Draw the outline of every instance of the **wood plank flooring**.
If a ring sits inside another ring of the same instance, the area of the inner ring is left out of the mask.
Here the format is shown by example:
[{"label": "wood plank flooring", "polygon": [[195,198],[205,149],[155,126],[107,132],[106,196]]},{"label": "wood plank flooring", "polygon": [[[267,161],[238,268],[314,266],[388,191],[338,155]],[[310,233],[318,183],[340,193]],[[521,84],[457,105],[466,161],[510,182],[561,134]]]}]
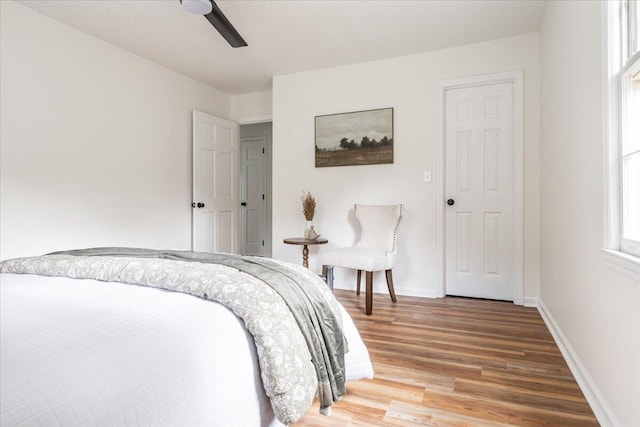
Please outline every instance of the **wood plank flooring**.
[{"label": "wood plank flooring", "polygon": [[354,381],[347,384],[347,394],[333,406],[332,415],[327,417],[318,414],[318,401],[295,426],[492,426],[507,425],[530,426],[592,426],[598,423],[545,325],[536,309],[516,306],[511,303],[452,297],[433,299],[400,297],[394,305],[387,294],[374,295],[373,316],[366,316],[364,294],[359,297],[352,291],[336,290],[336,295],[353,318],[369,350],[374,366],[375,376],[373,380]]}]

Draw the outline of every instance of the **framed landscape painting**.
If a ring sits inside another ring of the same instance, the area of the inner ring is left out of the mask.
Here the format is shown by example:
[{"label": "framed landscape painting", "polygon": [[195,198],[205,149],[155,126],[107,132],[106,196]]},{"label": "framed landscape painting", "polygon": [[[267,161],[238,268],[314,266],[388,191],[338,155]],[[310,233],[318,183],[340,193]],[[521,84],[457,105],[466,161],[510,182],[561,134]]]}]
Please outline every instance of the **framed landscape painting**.
[{"label": "framed landscape painting", "polygon": [[393,108],[380,109],[328,115],[315,116],[315,167],[381,164],[388,164],[393,163]]}]

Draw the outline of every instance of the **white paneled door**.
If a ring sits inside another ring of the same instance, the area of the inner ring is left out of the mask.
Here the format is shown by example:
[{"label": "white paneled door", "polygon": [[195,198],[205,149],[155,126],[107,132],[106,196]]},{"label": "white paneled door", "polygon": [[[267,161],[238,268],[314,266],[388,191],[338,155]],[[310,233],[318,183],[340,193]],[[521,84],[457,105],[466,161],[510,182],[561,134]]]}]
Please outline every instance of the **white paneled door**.
[{"label": "white paneled door", "polygon": [[513,228],[514,166],[513,162],[514,136],[513,83],[509,82],[448,89],[445,96],[445,221],[445,268],[446,294],[514,301]]},{"label": "white paneled door", "polygon": [[239,253],[239,169],[239,132],[237,123],[194,110],[193,115],[193,226],[192,247],[194,251]]},{"label": "white paneled door", "polygon": [[241,247],[243,255],[266,256],[266,250],[266,160],[266,137],[259,137],[255,138],[243,138],[241,142],[241,227]]}]

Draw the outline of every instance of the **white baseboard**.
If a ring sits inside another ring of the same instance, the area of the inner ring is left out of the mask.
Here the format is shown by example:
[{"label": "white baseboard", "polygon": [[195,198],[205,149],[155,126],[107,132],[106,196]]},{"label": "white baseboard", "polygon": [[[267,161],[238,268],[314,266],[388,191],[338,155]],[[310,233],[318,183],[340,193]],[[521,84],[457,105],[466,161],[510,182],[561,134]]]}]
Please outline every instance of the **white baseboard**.
[{"label": "white baseboard", "polygon": [[[409,288],[395,288],[396,295],[401,296],[421,297],[430,298],[438,298],[437,291],[429,289]],[[355,286],[342,286],[334,282],[334,289],[353,290],[355,293]],[[377,287],[374,285],[373,293],[379,293],[388,294],[388,289],[385,287]],[[362,292],[364,292],[364,283],[362,283],[361,288]]]},{"label": "white baseboard", "polygon": [[599,423],[604,427],[617,427],[621,425],[602,394],[566,338],[559,326],[547,308],[542,300],[539,300],[537,306],[540,313],[544,321],[551,333],[571,371],[592,409]]},{"label": "white baseboard", "polygon": [[524,297],[523,300],[523,305],[526,307],[538,307],[538,298],[534,297]]},{"label": "white baseboard", "polygon": [[402,290],[402,295],[405,296],[421,297],[432,298],[438,298],[437,292],[435,290],[427,289],[405,288],[403,289]]}]

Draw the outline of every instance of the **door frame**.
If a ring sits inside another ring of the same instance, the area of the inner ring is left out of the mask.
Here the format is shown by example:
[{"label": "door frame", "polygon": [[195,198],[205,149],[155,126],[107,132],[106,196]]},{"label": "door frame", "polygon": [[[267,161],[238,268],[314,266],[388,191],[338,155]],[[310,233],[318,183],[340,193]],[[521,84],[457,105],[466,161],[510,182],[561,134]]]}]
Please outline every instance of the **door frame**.
[{"label": "door frame", "polygon": [[[267,157],[268,153],[267,138],[266,136],[253,136],[249,137],[240,137],[240,151],[241,155],[240,164],[240,175],[239,180],[240,184],[239,191],[239,198],[242,203],[242,194],[246,179],[244,168],[242,166],[243,159],[242,156],[244,143],[261,142],[264,144],[263,168],[263,174],[264,194],[265,196],[263,208],[264,226],[265,226],[264,233],[265,242],[264,249],[264,256],[270,255],[266,245],[268,224],[267,205],[267,200],[269,200],[270,194],[270,189],[267,184]],[[246,234],[245,220],[246,214],[246,209],[240,208],[240,253],[244,254],[244,245]]]},{"label": "door frame", "polygon": [[517,70],[508,72],[459,78],[440,82],[438,88],[438,100],[437,175],[438,179],[437,194],[436,251],[437,280],[436,289],[438,298],[446,296],[445,243],[445,208],[444,204],[445,196],[445,123],[446,117],[445,110],[446,90],[502,83],[512,83],[513,87],[513,231],[513,264],[514,304],[523,305],[524,301],[524,262],[523,258],[524,248],[523,207],[523,174],[524,170],[523,157],[523,112],[524,108],[523,85],[523,70]]}]

